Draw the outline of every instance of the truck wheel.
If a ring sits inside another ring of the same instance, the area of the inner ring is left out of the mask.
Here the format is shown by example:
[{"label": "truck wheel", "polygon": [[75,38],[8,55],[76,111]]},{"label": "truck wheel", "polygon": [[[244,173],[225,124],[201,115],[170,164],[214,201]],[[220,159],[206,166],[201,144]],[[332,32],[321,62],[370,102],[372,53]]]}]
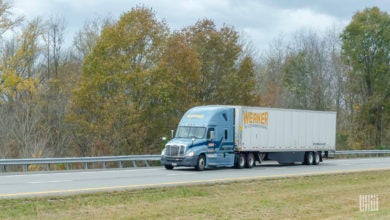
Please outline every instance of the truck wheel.
[{"label": "truck wheel", "polygon": [[245,167],[245,158],[243,154],[239,154],[237,155],[236,164],[236,168],[241,169]]},{"label": "truck wheel", "polygon": [[318,165],[320,162],[320,154],[318,152],[314,152],[314,156],[313,165]]},{"label": "truck wheel", "polygon": [[174,166],[170,165],[164,165],[167,170],[171,170],[175,167]]},{"label": "truck wheel", "polygon": [[197,166],[196,164],[195,169],[199,171],[203,171],[205,169],[205,165],[206,159],[205,161],[205,157],[203,154],[199,156],[197,162]]},{"label": "truck wheel", "polygon": [[255,162],[254,155],[251,153],[249,153],[246,158],[246,162],[245,167],[247,168],[251,168],[253,167]]},{"label": "truck wheel", "polygon": [[314,159],[313,152],[306,152],[305,155],[305,159],[304,163],[305,165],[309,165],[313,164]]}]

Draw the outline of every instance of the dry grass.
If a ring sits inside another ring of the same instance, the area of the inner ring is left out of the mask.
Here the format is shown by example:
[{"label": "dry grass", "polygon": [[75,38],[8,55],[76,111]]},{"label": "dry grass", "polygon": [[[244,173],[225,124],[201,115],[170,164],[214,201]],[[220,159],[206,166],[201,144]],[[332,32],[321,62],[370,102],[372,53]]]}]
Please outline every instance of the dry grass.
[{"label": "dry grass", "polygon": [[[371,172],[276,179],[268,179],[194,186],[184,186],[153,189],[136,190],[75,196],[25,199],[14,199],[0,200],[0,219],[122,219],[263,219],[380,219],[390,219],[390,171]],[[379,212],[359,212],[359,198],[360,194],[379,194]]]}]

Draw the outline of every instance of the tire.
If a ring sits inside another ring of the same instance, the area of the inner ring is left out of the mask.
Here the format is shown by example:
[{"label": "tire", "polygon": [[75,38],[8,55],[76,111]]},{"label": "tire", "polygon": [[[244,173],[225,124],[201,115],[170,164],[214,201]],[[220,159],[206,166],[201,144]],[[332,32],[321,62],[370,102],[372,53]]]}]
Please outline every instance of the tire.
[{"label": "tire", "polygon": [[255,162],[254,155],[252,153],[249,153],[248,155],[247,153],[245,166],[247,168],[252,168],[254,166]]},{"label": "tire", "polygon": [[174,166],[170,165],[164,165],[167,170],[171,170],[175,167]]},{"label": "tire", "polygon": [[314,160],[314,157],[313,152],[306,152],[305,155],[304,164],[307,165],[312,165]]},{"label": "tire", "polygon": [[203,171],[205,168],[206,160],[204,155],[202,154],[198,157],[197,164],[195,167],[196,170],[199,171]]},{"label": "tire", "polygon": [[244,155],[242,154],[238,154],[237,156],[236,163],[236,167],[237,169],[241,169],[245,167],[246,162],[244,161],[246,161]]},{"label": "tire", "polygon": [[313,161],[313,165],[319,165],[321,159],[320,156],[319,152],[314,152],[314,156],[313,154],[314,158]]}]

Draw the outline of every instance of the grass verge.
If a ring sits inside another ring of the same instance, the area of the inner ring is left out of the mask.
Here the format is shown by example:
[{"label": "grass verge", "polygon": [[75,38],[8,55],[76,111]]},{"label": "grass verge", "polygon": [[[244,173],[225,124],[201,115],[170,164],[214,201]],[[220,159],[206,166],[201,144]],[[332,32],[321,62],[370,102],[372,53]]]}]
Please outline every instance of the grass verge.
[{"label": "grass verge", "polygon": [[[0,199],[0,219],[120,219],[263,219],[307,219],[311,218],[328,219],[390,219],[390,171],[369,172],[272,179],[253,180],[192,186],[183,186],[149,189],[135,190],[67,196],[15,199]],[[359,195],[370,195],[372,194],[379,195],[379,211],[367,212],[361,212],[359,208]]]}]

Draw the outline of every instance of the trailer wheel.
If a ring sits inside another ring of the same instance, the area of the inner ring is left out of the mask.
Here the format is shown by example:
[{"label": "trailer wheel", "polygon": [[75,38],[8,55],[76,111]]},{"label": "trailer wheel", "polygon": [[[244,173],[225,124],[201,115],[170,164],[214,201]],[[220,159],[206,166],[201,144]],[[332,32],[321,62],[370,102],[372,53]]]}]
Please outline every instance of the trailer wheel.
[{"label": "trailer wheel", "polygon": [[318,152],[314,152],[313,166],[314,165],[318,165],[320,162],[320,154]]},{"label": "trailer wheel", "polygon": [[202,154],[198,157],[197,164],[195,167],[195,169],[199,171],[203,171],[205,168],[205,162],[206,164],[205,156]]},{"label": "trailer wheel", "polygon": [[248,153],[250,154],[247,154],[245,166],[247,168],[251,168],[253,167],[255,162],[254,155],[252,153]]},{"label": "trailer wheel", "polygon": [[164,165],[167,170],[171,170],[175,167],[174,166],[170,165]]},{"label": "trailer wheel", "polygon": [[245,167],[245,158],[243,154],[238,154],[237,157],[235,166],[237,169],[241,169]]},{"label": "trailer wheel", "polygon": [[304,163],[305,165],[309,165],[313,164],[314,159],[313,152],[306,152],[305,155]]}]

